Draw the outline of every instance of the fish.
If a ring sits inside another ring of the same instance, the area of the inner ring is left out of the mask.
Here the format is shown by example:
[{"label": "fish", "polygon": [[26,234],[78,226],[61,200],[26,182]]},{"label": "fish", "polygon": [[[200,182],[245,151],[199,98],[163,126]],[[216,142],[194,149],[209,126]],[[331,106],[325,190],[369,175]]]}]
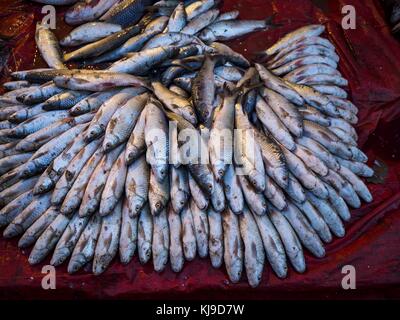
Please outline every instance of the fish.
[{"label": "fish", "polygon": [[145,137],[145,127],[146,107],[144,107],[137,121],[127,142],[125,154],[125,160],[128,165],[138,158],[140,155],[144,153],[146,148]]},{"label": "fish", "polygon": [[152,243],[153,263],[153,267],[156,272],[162,272],[165,268],[168,261],[170,244],[170,240],[169,236],[170,234],[166,210],[164,207],[159,214],[153,217],[153,239]]},{"label": "fish", "polygon": [[138,22],[144,14],[146,7],[150,6],[154,2],[151,0],[124,0],[120,1],[115,5],[104,15],[99,19],[102,21],[121,25],[122,27],[126,27],[134,24]]},{"label": "fish", "polygon": [[148,98],[148,93],[144,93],[134,97],[129,100],[114,113],[110,121],[107,126],[103,143],[103,150],[107,152],[121,144],[127,141],[135,125],[137,120],[143,109]]},{"label": "fish", "polygon": [[129,74],[116,72],[105,72],[103,73],[85,74],[69,76],[58,76],[54,78],[54,82],[59,86],[73,90],[80,90],[93,91],[95,92],[100,91],[104,91],[118,87],[127,87],[131,86],[136,87],[148,87],[147,83],[142,79],[138,77]]},{"label": "fish", "polygon": [[259,74],[261,79],[264,83],[265,87],[275,91],[296,105],[304,105],[304,100],[301,95],[292,88],[286,83],[278,77],[274,75],[266,68],[260,64],[255,63],[255,66]]},{"label": "fish", "polygon": [[171,91],[167,88],[160,82],[154,80],[151,84],[153,91],[154,95],[161,101],[164,106],[173,112],[177,114],[182,116],[185,120],[189,121],[193,125],[197,125],[197,117],[193,106],[191,102],[187,99]]},{"label": "fish", "polygon": [[89,220],[89,217],[80,218],[78,214],[75,214],[71,219],[68,225],[64,231],[56,246],[55,247],[54,252],[51,259],[50,264],[54,266],[58,266],[65,262],[67,258],[69,258],[73,251],[73,250],[79,239],[81,234],[85,228]]},{"label": "fish", "polygon": [[125,189],[125,181],[127,174],[127,166],[126,166],[124,154],[121,152],[111,168],[102,192],[101,197],[99,209],[99,214],[102,216],[106,216],[110,214],[116,210],[121,210],[120,208],[116,209],[117,206],[121,206],[120,201],[121,203],[121,198]]},{"label": "fish", "polygon": [[120,234],[120,228],[122,217],[122,204],[120,200],[118,202],[112,212],[112,213],[106,216],[102,219],[101,227],[96,246],[94,253],[92,270],[95,275],[103,273],[109,264],[111,262],[118,252],[118,245]]},{"label": "fish", "polygon": [[121,26],[116,24],[112,24],[103,22],[99,22],[90,22],[83,24],[78,27],[74,29],[65,37],[60,41],[60,45],[67,47],[77,46],[97,41],[122,30]]},{"label": "fish", "polygon": [[170,192],[171,206],[173,210],[176,214],[179,214],[187,203],[189,199],[190,195],[189,186],[189,178],[187,170],[184,168],[175,168],[174,166],[170,166],[170,183],[171,187]]},{"label": "fish", "polygon": [[253,32],[261,30],[267,30],[275,26],[273,20],[274,16],[265,18],[265,20],[232,20],[220,21],[213,24],[205,28],[204,30],[200,32],[199,37],[202,40],[206,42],[211,42],[220,40],[225,41],[233,39],[247,34]]},{"label": "fish", "polygon": [[214,70],[216,62],[216,59],[206,55],[203,65],[197,75],[194,79],[192,85],[192,96],[193,102],[197,112],[200,122],[204,124],[206,127],[210,127],[210,122],[213,115],[213,104],[215,93],[215,89]]},{"label": "fish", "polygon": [[179,2],[177,6],[176,6],[169,19],[167,28],[168,32],[179,32],[186,26],[187,22],[187,17],[184,3],[183,2]]},{"label": "fish", "polygon": [[146,106],[145,129],[144,127],[145,140],[147,148],[146,156],[146,160],[151,166],[155,177],[160,183],[167,179],[168,175],[169,144],[167,119],[163,112],[154,101],[150,99]]},{"label": "fish", "polygon": [[179,272],[183,269],[184,261],[183,246],[183,242],[181,238],[182,232],[182,226],[181,219],[180,215],[175,212],[170,205],[167,212],[168,223],[170,235],[169,236],[170,241],[169,250],[169,256],[171,265],[171,269],[175,272]]},{"label": "fish", "polygon": [[178,48],[174,46],[163,46],[159,47],[141,50],[141,51],[129,54],[128,56],[116,62],[110,66],[107,70],[116,74],[119,73],[127,73],[137,75],[145,75],[148,71],[167,59],[174,57],[178,52]]},{"label": "fish", "polygon": [[124,152],[124,145],[122,145],[105,154],[104,154],[102,158],[94,170],[87,184],[78,212],[80,217],[89,216],[94,213],[99,209],[102,194],[109,175],[112,168],[121,153]]},{"label": "fish", "polygon": [[238,216],[233,213],[227,208],[222,214],[222,223],[224,235],[224,261],[229,278],[231,282],[236,283],[240,280],[242,274],[243,268],[243,246],[242,241],[240,237],[240,231],[239,220]]},{"label": "fish", "polygon": [[309,25],[302,27],[291,32],[287,34],[276,43],[266,50],[266,54],[270,56],[275,54],[285,48],[292,44],[300,39],[319,36],[325,31],[325,26],[321,25]]},{"label": "fish", "polygon": [[188,22],[179,32],[186,34],[192,35],[196,34],[214,22],[217,18],[219,14],[219,10],[217,9],[211,9],[199,15]]},{"label": "fish", "polygon": [[79,238],[79,239],[72,253],[67,269],[70,274],[77,272],[81,268],[87,264],[88,262],[92,260],[95,252],[97,241],[102,225],[102,219],[98,214],[93,214],[90,219]]},{"label": "fish", "polygon": [[122,216],[120,236],[119,243],[119,254],[121,263],[125,265],[129,263],[132,259],[135,253],[137,248],[138,230],[138,217],[136,216],[131,217],[127,199],[125,196],[122,203]]},{"label": "fish", "polygon": [[38,23],[36,27],[35,38],[37,44],[42,57],[50,68],[60,69],[64,69],[67,67],[63,63],[62,55],[61,54],[61,50],[59,46],[58,40],[52,31],[48,27]]},{"label": "fish", "polygon": [[244,263],[249,284],[252,287],[257,287],[260,283],[262,279],[262,275],[264,267],[265,253],[263,243],[258,227],[254,218],[250,211],[245,207],[245,209],[241,215],[239,215],[239,221],[240,233],[243,241],[244,257]]},{"label": "fish", "polygon": [[128,27],[99,40],[93,42],[73,51],[66,53],[63,58],[65,62],[83,59],[95,56],[99,56],[107,51],[115,48],[119,46],[133,36],[137,35],[141,31],[141,27],[134,25],[135,26]]},{"label": "fish", "polygon": [[65,20],[67,24],[74,25],[80,25],[86,22],[90,22],[97,19],[101,16],[112,7],[116,4],[120,2],[120,0],[81,0],[76,3],[73,7],[69,8],[65,14]]}]

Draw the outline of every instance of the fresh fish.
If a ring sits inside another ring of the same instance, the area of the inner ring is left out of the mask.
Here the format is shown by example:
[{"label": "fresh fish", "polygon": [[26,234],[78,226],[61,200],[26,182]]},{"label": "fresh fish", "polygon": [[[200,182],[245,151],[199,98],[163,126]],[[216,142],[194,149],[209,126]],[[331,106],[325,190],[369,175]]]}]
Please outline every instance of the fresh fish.
[{"label": "fresh fish", "polygon": [[170,192],[169,194],[170,187],[169,180],[170,179],[166,178],[161,182],[157,179],[152,169],[150,175],[149,187],[148,198],[150,209],[153,216],[157,215],[166,208],[170,197]]},{"label": "fresh fish", "polygon": [[218,54],[228,61],[238,66],[239,67],[247,68],[250,66],[250,62],[242,55],[236,52],[226,45],[222,43],[217,42],[213,42],[210,46],[216,50]]},{"label": "fresh fish", "polygon": [[240,231],[239,220],[238,216],[233,213],[227,208],[222,215],[223,224],[224,240],[224,260],[227,271],[231,282],[236,283],[240,280],[243,268],[243,246],[242,241],[240,237]]},{"label": "fresh fish", "polygon": [[220,213],[215,213],[210,207],[207,213],[209,224],[209,237],[208,244],[209,250],[208,248],[211,263],[214,268],[218,268],[222,265],[223,261],[223,255],[224,251],[223,244],[223,237],[222,218]]},{"label": "fresh fish", "polygon": [[79,209],[79,214],[81,217],[86,216],[93,214],[98,210],[100,203],[103,190],[106,183],[111,170],[119,155],[123,152],[124,146],[122,145],[105,154],[97,166],[94,170],[87,184]]},{"label": "fresh fish", "polygon": [[217,18],[215,22],[230,20],[232,20],[236,19],[239,15],[240,14],[239,10],[233,10],[231,11],[225,12],[220,14]]},{"label": "fresh fish", "polygon": [[150,212],[148,205],[145,205],[141,211],[139,216],[138,227],[138,251],[139,261],[143,264],[147,263],[151,257],[152,249],[153,227],[153,218]]},{"label": "fresh fish", "polygon": [[31,203],[18,214],[10,224],[6,228],[3,233],[4,238],[11,238],[22,234],[49,208],[51,204],[50,202],[51,194],[45,194],[40,196],[33,198]]},{"label": "fresh fish", "polygon": [[288,181],[288,169],[286,163],[286,159],[280,147],[271,139],[268,136],[257,130],[254,131],[256,141],[260,147],[261,152],[265,166],[265,170],[268,175],[282,188],[286,188]]},{"label": "fresh fish", "polygon": [[146,108],[144,108],[141,113],[136,123],[128,140],[125,153],[126,163],[129,165],[143,153],[144,153],[146,148],[145,137],[145,126]]},{"label": "fresh fish", "polygon": [[51,207],[44,213],[28,228],[20,239],[18,243],[18,248],[26,248],[34,244],[51,223],[54,221],[59,214],[58,210],[54,207]]},{"label": "fresh fish", "polygon": [[77,210],[78,210],[83,198],[86,188],[91,176],[99,162],[101,161],[103,154],[103,150],[98,149],[90,158],[81,170],[67,194],[64,199],[60,207],[60,213],[65,215],[69,215],[73,214]]},{"label": "fresh fish", "polygon": [[102,219],[98,214],[93,214],[85,228],[80,236],[78,241],[72,253],[71,258],[68,265],[68,273],[74,273],[84,266],[90,261],[92,260],[94,255],[98,237],[102,226]]},{"label": "fresh fish", "polygon": [[57,69],[65,69],[66,67],[62,61],[61,50],[59,46],[58,41],[56,37],[52,31],[46,26],[42,25],[38,23],[36,27],[35,39],[42,57],[46,62],[49,67]]},{"label": "fresh fish", "polygon": [[155,36],[146,43],[143,49],[150,49],[165,46],[170,46],[172,45],[181,47],[184,46],[195,43],[196,44],[202,44],[198,38],[194,36],[177,32],[165,32],[167,33],[162,33]]},{"label": "fresh fish", "polygon": [[208,244],[209,226],[206,212],[198,208],[195,202],[192,199],[190,202],[190,209],[193,219],[194,233],[196,238],[197,248],[198,253],[201,258],[204,258],[208,256]]},{"label": "fresh fish", "polygon": [[110,66],[107,70],[111,72],[118,73],[122,72],[137,75],[142,75],[147,74],[148,71],[165,60],[173,57],[177,54],[179,49],[174,46],[163,46],[154,48],[141,50],[141,51],[129,54],[128,56],[116,62]]},{"label": "fresh fish", "polygon": [[116,207],[119,201],[120,203],[125,187],[125,183],[127,172],[127,167],[125,161],[125,157],[123,152],[121,152],[112,167],[106,181],[101,197],[99,212],[100,216],[105,216],[111,214],[113,210],[116,210]]},{"label": "fresh fish", "polygon": [[197,247],[196,240],[194,223],[192,214],[188,203],[181,212],[182,232],[182,240],[183,250],[184,256],[187,261],[191,261],[195,258],[196,254]]},{"label": "fresh fish", "polygon": [[88,144],[78,152],[76,156],[70,161],[67,167],[62,175],[55,185],[55,189],[52,195],[52,204],[57,205],[61,204],[68,192],[72,186],[83,167],[100,145],[101,141],[97,140]]},{"label": "fresh fish", "polygon": [[84,140],[82,135],[79,135],[61,154],[57,156],[40,177],[34,189],[34,194],[41,194],[46,192],[53,188],[56,183],[64,172],[67,167],[72,159],[77,155],[80,150],[86,146],[86,142]]},{"label": "fresh fish", "polygon": [[176,6],[169,19],[167,28],[168,32],[180,32],[185,26],[187,22],[187,18],[185,8],[185,6],[183,2],[179,2],[177,6]]},{"label": "fresh fish", "polygon": [[321,64],[329,66],[336,69],[338,64],[336,61],[331,58],[327,56],[313,55],[308,55],[310,56],[301,57],[291,61],[277,68],[270,70],[276,75],[281,76],[287,74],[304,66],[315,64]]},{"label": "fresh fish", "polygon": [[169,236],[170,240],[169,253],[171,268],[174,272],[179,272],[182,270],[184,262],[183,247],[183,242],[181,238],[182,232],[182,228],[181,219],[179,214],[175,213],[171,206],[170,206],[167,213],[168,215],[168,222],[170,234]]},{"label": "fresh fish", "polygon": [[175,168],[174,166],[170,166],[170,185],[171,191],[170,189],[171,206],[175,213],[179,214],[188,201],[190,196],[189,185],[189,179],[187,170],[184,168]]},{"label": "fresh fish", "polygon": [[138,88],[127,88],[121,91],[117,94],[112,97],[102,104],[96,113],[89,126],[89,127],[85,133],[86,135],[86,140],[90,141],[102,135],[105,131],[107,126],[113,115],[119,107],[123,106],[128,100],[137,95],[143,93],[144,89],[140,87]]},{"label": "fresh fish", "polygon": [[278,77],[272,74],[270,71],[260,64],[254,64],[260,76],[266,87],[277,92],[287,99],[291,102],[297,105],[303,105],[304,100],[298,92],[297,92],[286,83]]},{"label": "fresh fish", "polygon": [[244,264],[246,269],[246,273],[249,283],[251,287],[255,287],[259,285],[261,281],[264,267],[265,253],[263,243],[258,227],[254,218],[250,211],[245,206],[245,209],[241,215],[239,215],[239,219],[240,233],[243,241],[244,253]]},{"label": "fresh fish", "polygon": [[207,209],[207,208],[209,204],[209,197],[206,195],[204,193],[197,183],[191,175],[189,172],[189,187],[191,195],[196,204],[199,209],[203,210]]},{"label": "fresh fish", "polygon": [[64,55],[64,61],[66,62],[74,60],[78,60],[100,55],[104,53],[121,45],[130,38],[136,35],[141,31],[140,27],[135,25],[124,29],[108,36],[99,40],[86,45],[74,51],[68,53]]},{"label": "fresh fish", "polygon": [[274,27],[273,21],[273,15],[263,20],[234,20],[220,21],[213,24],[204,29],[199,35],[200,39],[207,42],[212,42],[218,40],[227,41],[247,34],[253,32],[261,30],[266,30],[270,28]]},{"label": "fresh fish", "polygon": [[194,18],[185,25],[183,29],[180,30],[181,33],[186,34],[192,35],[196,34],[206,27],[213,23],[216,19],[218,16],[220,11],[217,9],[212,9],[201,14]]},{"label": "fresh fish", "polygon": [[31,265],[37,264],[44,260],[44,259],[55,247],[61,236],[68,225],[70,218],[63,215],[59,214],[53,222],[49,225],[36,242],[30,254],[28,261]]},{"label": "fresh fish", "polygon": [[21,174],[25,177],[32,176],[38,173],[43,172],[50,163],[69,145],[71,141],[77,137],[86,127],[85,123],[71,128],[63,133],[57,137],[51,140],[39,148],[32,156],[27,163],[24,164]]},{"label": "fresh fish", "polygon": [[55,248],[53,255],[51,259],[50,264],[54,266],[58,266],[65,262],[69,258],[73,251],[75,246],[79,239],[81,234],[85,228],[89,220],[89,217],[82,218],[75,214],[71,219],[68,225],[64,231]]},{"label": "fresh fish", "polygon": [[170,234],[166,209],[164,208],[159,214],[153,217],[153,239],[152,243],[153,263],[154,270],[157,272],[160,272],[164,270],[168,260],[170,244],[170,240],[169,236]]},{"label": "fresh fish", "polygon": [[283,56],[279,59],[275,61],[272,61],[267,64],[268,68],[273,69],[280,67],[283,65],[293,61],[300,58],[317,55],[327,57],[335,62],[339,62],[339,56],[335,52],[335,51],[330,48],[324,46],[318,45],[314,45],[312,46],[308,46],[300,47],[294,50]]},{"label": "fresh fish", "polygon": [[116,24],[112,24],[103,22],[88,22],[72,30],[67,36],[60,40],[60,45],[68,47],[81,45],[97,41],[122,30],[121,26]]},{"label": "fresh fish", "polygon": [[322,34],[325,30],[325,26],[321,25],[310,25],[297,29],[292,32],[287,34],[276,43],[268,49],[266,50],[266,54],[273,55],[297,41],[301,39],[312,37],[316,37]]},{"label": "fresh fish", "polygon": [[301,137],[303,133],[303,119],[297,108],[292,104],[284,97],[274,91],[270,90],[266,88],[261,88],[260,92],[265,101],[273,110],[282,122],[294,136]]},{"label": "fresh fish", "polygon": [[213,104],[215,93],[215,89],[214,70],[217,59],[206,55],[203,65],[197,75],[193,81],[192,88],[192,97],[200,122],[204,124],[206,127],[210,127],[211,123],[210,124],[213,113]]},{"label": "fresh fish", "polygon": [[137,120],[143,109],[148,98],[148,94],[146,93],[134,97],[129,100],[114,113],[108,125],[107,126],[103,143],[103,148],[106,153],[120,144],[127,141],[135,125]]},{"label": "fresh fish", "polygon": [[267,201],[263,193],[257,193],[255,189],[254,189],[246,178],[242,175],[238,175],[238,179],[239,179],[242,190],[243,195],[246,202],[252,212],[258,215],[263,215],[267,213]]},{"label": "fresh fish", "polygon": [[65,20],[68,24],[73,25],[79,25],[86,22],[90,22],[97,19],[102,15],[121,0],[81,0],[69,9],[67,11],[65,14]]},{"label": "fresh fish", "polygon": [[112,213],[104,217],[103,217],[99,236],[97,242],[94,254],[92,270],[95,275],[98,275],[105,271],[105,270],[111,262],[118,252],[118,246],[121,228],[120,229],[122,218],[122,201],[119,201],[115,207]]},{"label": "fresh fish", "polygon": [[190,122],[191,124],[196,125],[197,123],[197,118],[193,106],[189,100],[171,91],[159,82],[152,82],[153,91],[156,96],[168,109],[177,114],[182,116],[186,120]]},{"label": "fresh fish", "polygon": [[29,105],[46,101],[48,99],[53,96],[63,92],[65,89],[57,87],[52,81],[51,81],[37,87],[33,90],[26,94],[23,98],[23,103],[25,104],[29,104]]},{"label": "fresh fish", "polygon": [[104,15],[99,19],[107,22],[121,25],[122,27],[126,27],[134,24],[138,22],[144,14],[146,7],[150,6],[153,2],[153,0],[122,0],[124,1],[119,1],[119,3],[115,5]]},{"label": "fresh fish", "polygon": [[71,115],[75,116],[91,112],[97,111],[100,106],[106,101],[112,97],[120,91],[120,89],[115,89],[117,90],[112,89],[114,90],[110,90],[102,92],[96,92],[91,94],[74,105],[69,111]]},{"label": "fresh fish", "polygon": [[218,4],[218,1],[214,0],[201,0],[199,1],[195,1],[192,3],[186,6],[185,11],[186,11],[187,19],[188,21],[209,10]]},{"label": "fresh fish", "polygon": [[151,98],[146,107],[145,130],[144,130],[147,149],[146,156],[146,160],[151,166],[155,177],[160,183],[168,177],[169,142],[168,139],[168,122],[163,112]]},{"label": "fresh fish", "polygon": [[290,150],[294,150],[296,146],[293,138],[289,131],[282,122],[279,118],[273,111],[271,107],[266,103],[264,99],[259,96],[258,95],[256,105],[256,112],[259,120],[260,120],[264,127],[275,139],[281,143]]},{"label": "fresh fish", "polygon": [[129,263],[132,259],[136,251],[137,246],[138,230],[138,217],[136,216],[131,217],[130,215],[127,198],[124,198],[122,204],[122,216],[120,236],[119,243],[119,254],[121,263],[125,265]]},{"label": "fresh fish", "polygon": [[[149,25],[143,32],[133,37],[128,40],[122,45],[114,50],[106,52],[99,56],[90,60],[89,64],[95,64],[110,61],[114,61],[123,57],[127,55],[132,52],[138,52],[145,44],[148,41],[156,35],[162,32],[165,27],[165,21],[161,21],[153,26]],[[157,19],[165,18],[166,17],[161,17]]]},{"label": "fresh fish", "polygon": [[300,273],[304,273],[306,269],[305,261],[303,252],[301,244],[299,239],[295,232],[289,223],[281,212],[270,206],[269,211],[269,217],[274,226],[279,234],[286,252],[288,258],[295,270]]}]

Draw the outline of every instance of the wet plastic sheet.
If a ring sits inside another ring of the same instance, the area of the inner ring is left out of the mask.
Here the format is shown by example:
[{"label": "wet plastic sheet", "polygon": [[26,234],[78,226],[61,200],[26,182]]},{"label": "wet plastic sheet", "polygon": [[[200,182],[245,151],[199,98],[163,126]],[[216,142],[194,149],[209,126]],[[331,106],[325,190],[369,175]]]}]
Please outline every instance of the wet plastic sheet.
[{"label": "wet plastic sheet", "polygon": [[[123,266],[117,261],[101,276],[93,276],[90,272],[90,267],[76,275],[68,275],[65,265],[57,269],[57,290],[48,291],[41,289],[42,265],[30,267],[26,259],[29,252],[17,250],[17,241],[0,240],[0,298],[22,298],[27,299],[50,298],[184,298],[256,299],[307,298],[371,298],[400,297],[400,116],[400,44],[390,33],[379,1],[348,0],[344,1],[276,0],[225,0],[223,6],[223,11],[238,9],[242,19],[262,19],[276,12],[276,21],[284,25],[279,28],[250,35],[228,43],[235,49],[250,57],[257,51],[264,49],[286,33],[306,24],[321,23],[326,25],[329,39],[334,43],[341,58],[340,70],[350,83],[349,90],[351,98],[360,110],[357,130],[363,150],[367,152],[372,166],[377,160],[381,164],[380,177],[383,183],[369,185],[375,199],[373,203],[352,212],[354,218],[346,225],[347,233],[343,239],[337,239],[327,247],[327,256],[322,260],[306,255],[308,270],[302,276],[290,269],[288,279],[279,280],[268,266],[264,272],[262,284],[254,290],[249,287],[245,278],[238,284],[230,284],[224,269],[214,270],[208,260],[197,259],[186,263],[183,271],[177,275],[168,268],[161,275],[154,272],[151,263],[141,267],[136,257],[128,266]],[[34,24],[39,19],[41,6],[23,1],[0,1],[0,36],[8,36],[9,56],[7,66],[2,69],[3,81],[7,79],[8,71],[43,65],[35,49],[34,40]],[[342,16],[341,9],[345,5],[352,5],[356,8],[357,21],[356,30],[342,30],[341,25]],[[344,265],[353,265],[356,269],[356,290],[342,290],[341,283],[343,276],[341,270]],[[58,8],[58,36],[65,34],[70,28],[61,23],[63,8]]]}]

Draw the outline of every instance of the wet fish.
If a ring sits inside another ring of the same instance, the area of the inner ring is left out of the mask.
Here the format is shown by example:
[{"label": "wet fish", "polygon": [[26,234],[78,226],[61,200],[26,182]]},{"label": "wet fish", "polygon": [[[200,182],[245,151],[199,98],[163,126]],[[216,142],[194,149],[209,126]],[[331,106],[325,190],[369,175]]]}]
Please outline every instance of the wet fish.
[{"label": "wet fish", "polygon": [[49,28],[38,23],[36,27],[35,39],[42,57],[46,62],[49,67],[57,69],[65,69],[66,67],[62,61],[61,50],[57,39],[53,32]]},{"label": "wet fish", "polygon": [[113,34],[122,30],[121,26],[116,24],[112,24],[103,22],[88,22],[72,30],[67,36],[60,40],[60,44],[67,47],[80,45],[89,43],[94,42],[101,39]]},{"label": "wet fish", "polygon": [[100,55],[107,51],[115,48],[121,45],[130,38],[136,35],[141,31],[141,27],[135,25],[119,31],[99,40],[86,45],[74,51],[68,53],[64,55],[64,60],[65,62],[87,58]]}]

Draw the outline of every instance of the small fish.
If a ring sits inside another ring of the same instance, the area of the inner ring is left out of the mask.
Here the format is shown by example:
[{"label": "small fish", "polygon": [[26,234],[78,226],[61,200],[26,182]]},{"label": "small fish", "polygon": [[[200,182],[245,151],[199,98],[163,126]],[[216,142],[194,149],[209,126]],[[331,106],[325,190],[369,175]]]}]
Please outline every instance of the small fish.
[{"label": "small fish", "polygon": [[105,13],[108,10],[121,0],[81,0],[76,3],[73,7],[69,8],[65,14],[65,20],[67,24],[74,25],[78,25],[95,20]]},{"label": "small fish", "polygon": [[119,46],[133,36],[137,35],[141,31],[140,27],[135,25],[119,31],[99,40],[86,45],[74,51],[68,53],[64,55],[64,61],[66,62],[74,60],[78,60],[100,55],[104,53],[109,50],[113,49]]},{"label": "small fish", "polygon": [[59,46],[57,38],[54,34],[49,28],[38,23],[36,27],[35,39],[42,57],[46,62],[49,67],[57,69],[65,69],[66,67],[62,61],[61,50]]},{"label": "small fish", "polygon": [[113,34],[122,30],[121,26],[119,25],[102,22],[88,22],[72,30],[67,36],[60,40],[60,44],[65,47],[76,46],[94,42],[101,39]]},{"label": "small fish", "polygon": [[153,2],[152,0],[121,0],[115,5],[104,15],[99,19],[109,23],[118,24],[124,27],[135,24],[140,20],[143,15],[145,11],[146,7],[150,6]]},{"label": "small fish", "polygon": [[311,37],[319,36],[321,34],[325,31],[325,27],[322,25],[310,25],[303,27],[285,35],[285,36],[272,46],[265,51],[269,55],[273,55],[292,44],[300,39]]},{"label": "small fish", "polygon": [[169,19],[168,24],[168,32],[179,32],[184,28],[187,23],[187,18],[185,8],[185,6],[183,2],[179,2],[177,6],[176,6]]},{"label": "small fish", "polygon": [[234,20],[220,21],[213,24],[204,29],[199,35],[200,39],[207,42],[212,42],[218,40],[226,41],[232,39],[245,35],[249,33],[261,30],[266,30],[270,28],[274,27],[273,20],[274,15],[263,20]]}]

